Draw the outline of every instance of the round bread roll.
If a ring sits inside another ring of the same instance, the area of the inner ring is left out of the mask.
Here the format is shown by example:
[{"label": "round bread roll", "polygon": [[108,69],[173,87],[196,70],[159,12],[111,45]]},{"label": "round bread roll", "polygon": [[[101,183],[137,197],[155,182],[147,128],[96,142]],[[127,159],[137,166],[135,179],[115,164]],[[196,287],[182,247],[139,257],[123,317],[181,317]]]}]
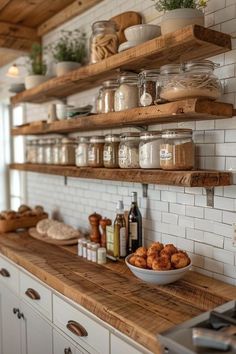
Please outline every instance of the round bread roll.
[{"label": "round bread roll", "polygon": [[154,253],[150,254],[147,258],[147,267],[150,269],[152,269],[152,265],[154,261],[155,260],[156,260],[158,256],[157,257],[157,253]]},{"label": "round bread roll", "polygon": [[160,254],[161,256],[166,255],[172,256],[171,255],[178,252],[178,249],[172,244],[166,244],[164,248],[161,250]]},{"label": "round bread roll", "polygon": [[80,234],[78,230],[76,230],[72,227],[68,225],[62,223],[58,223],[53,225],[48,229],[47,233],[48,237],[52,238],[53,239],[64,240],[68,239],[79,238]]},{"label": "round bread roll", "polygon": [[151,246],[150,246],[148,250],[147,255],[148,256],[154,253],[159,253],[163,248],[164,247],[162,243],[158,242],[153,243]]},{"label": "round bread roll", "polygon": [[129,263],[134,266],[135,265],[135,261],[137,257],[137,256],[134,255],[129,258]]},{"label": "round bread roll", "polygon": [[138,256],[137,256],[135,260],[135,266],[141,268],[145,268],[143,269],[147,268],[147,266],[146,259],[142,257]]},{"label": "round bread roll", "polygon": [[39,221],[36,226],[36,228],[37,232],[41,235],[47,235],[48,230],[51,226],[56,224],[57,223],[61,224],[59,222],[51,219],[44,219],[40,221]]},{"label": "round bread roll", "polygon": [[140,247],[136,250],[135,255],[138,256],[146,258],[147,256],[147,249],[144,247]]},{"label": "round bread roll", "polygon": [[21,207],[18,208],[18,212],[21,213],[28,212],[26,211],[31,211],[31,208],[28,206],[23,204],[19,206]]},{"label": "round bread roll", "polygon": [[44,208],[42,206],[38,205],[37,204],[33,210],[36,215],[42,215],[44,212]]},{"label": "round bread roll", "polygon": [[181,251],[179,251],[171,256],[171,260],[172,266],[176,269],[178,269],[186,267],[190,262],[190,260],[188,256],[185,252]]},{"label": "round bread roll", "polygon": [[168,257],[167,257],[161,256],[163,257],[158,257],[157,259],[153,261],[152,265],[152,269],[155,270],[170,270],[171,268],[171,263]]}]

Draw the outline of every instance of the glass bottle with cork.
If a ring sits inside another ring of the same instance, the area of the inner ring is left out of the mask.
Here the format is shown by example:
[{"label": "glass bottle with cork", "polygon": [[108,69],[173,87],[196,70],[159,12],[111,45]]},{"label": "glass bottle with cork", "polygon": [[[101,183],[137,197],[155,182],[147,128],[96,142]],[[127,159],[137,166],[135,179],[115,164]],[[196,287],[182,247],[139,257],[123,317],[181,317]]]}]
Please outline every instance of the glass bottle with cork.
[{"label": "glass bottle with cork", "polygon": [[132,201],[131,206],[128,217],[128,252],[129,254],[135,252],[137,248],[142,246],[142,216],[137,203],[137,192],[132,192]]},{"label": "glass bottle with cork", "polygon": [[125,257],[127,253],[127,249],[126,230],[126,224],[124,214],[124,208],[123,201],[118,201],[116,211],[117,214],[114,223],[114,237],[116,248],[115,248],[117,256],[120,257]]}]

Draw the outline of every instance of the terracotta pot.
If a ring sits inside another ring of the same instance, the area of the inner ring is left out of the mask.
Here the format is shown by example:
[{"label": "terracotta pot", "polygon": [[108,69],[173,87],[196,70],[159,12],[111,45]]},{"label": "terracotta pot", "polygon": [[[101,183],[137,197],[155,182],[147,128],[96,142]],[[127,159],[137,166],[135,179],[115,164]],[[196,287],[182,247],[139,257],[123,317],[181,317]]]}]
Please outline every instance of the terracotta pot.
[{"label": "terracotta pot", "polygon": [[169,33],[173,32],[186,26],[195,24],[204,26],[204,14],[201,10],[189,8],[180,8],[182,9],[177,9],[169,11],[165,13],[164,13],[161,24],[161,31],[163,35]]},{"label": "terracotta pot", "polygon": [[30,89],[41,84],[42,83],[48,80],[48,77],[44,75],[30,75],[25,77],[25,85],[26,89]]},{"label": "terracotta pot", "polygon": [[56,73],[58,77],[61,76],[62,76],[73,70],[78,69],[81,65],[80,63],[74,62],[60,62],[56,64]]}]

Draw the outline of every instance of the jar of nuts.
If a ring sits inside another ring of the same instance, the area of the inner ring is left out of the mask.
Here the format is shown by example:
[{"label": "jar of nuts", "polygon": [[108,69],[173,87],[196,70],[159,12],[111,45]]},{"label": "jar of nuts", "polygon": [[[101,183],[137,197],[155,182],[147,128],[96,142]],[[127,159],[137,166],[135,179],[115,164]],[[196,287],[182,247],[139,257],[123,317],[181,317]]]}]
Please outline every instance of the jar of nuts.
[{"label": "jar of nuts", "polygon": [[96,21],[92,26],[92,35],[90,39],[90,62],[91,64],[99,62],[104,59],[109,57],[118,52],[118,38],[116,32],[116,23],[113,21]]}]

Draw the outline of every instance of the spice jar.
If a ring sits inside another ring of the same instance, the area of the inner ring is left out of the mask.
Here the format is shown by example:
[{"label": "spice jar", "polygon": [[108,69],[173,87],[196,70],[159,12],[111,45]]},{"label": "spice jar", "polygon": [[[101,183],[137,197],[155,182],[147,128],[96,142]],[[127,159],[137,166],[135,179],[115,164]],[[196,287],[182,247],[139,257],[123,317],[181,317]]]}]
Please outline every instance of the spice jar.
[{"label": "spice jar", "polygon": [[152,105],[156,102],[160,102],[160,97],[159,97],[161,85],[160,76],[160,70],[143,70],[139,75],[139,105],[142,106],[148,106]]},{"label": "spice jar", "polygon": [[83,258],[87,258],[87,244],[88,242],[85,238],[82,242],[83,250]]},{"label": "spice jar", "polygon": [[88,242],[87,245],[87,260],[90,261],[92,260],[92,255],[91,251],[92,247],[92,244],[95,244],[92,242]]},{"label": "spice jar", "polygon": [[110,80],[103,82],[102,97],[102,113],[106,113],[113,112],[114,110],[114,100],[115,92],[118,87],[118,83],[117,80]]},{"label": "spice jar", "polygon": [[139,98],[138,79],[138,75],[134,73],[125,73],[120,76],[119,82],[119,86],[116,90],[115,95],[115,111],[120,111],[137,107],[139,106]]},{"label": "spice jar", "polygon": [[63,137],[61,144],[62,142],[61,151],[61,159],[60,163],[63,165],[75,165],[75,151],[76,147],[74,139],[64,138]]},{"label": "spice jar", "polygon": [[92,26],[92,35],[90,39],[90,62],[91,64],[99,62],[104,59],[109,57],[118,52],[118,38],[116,32],[116,23],[113,21],[96,21]]},{"label": "spice jar", "polygon": [[97,251],[99,247],[99,245],[95,243],[93,243],[91,247],[91,261],[97,263]]},{"label": "spice jar", "polygon": [[103,89],[101,88],[100,87],[98,94],[96,98],[95,107],[96,105],[96,113],[98,114],[102,113],[102,93]]},{"label": "spice jar", "polygon": [[45,156],[44,152],[45,144],[45,140],[41,139],[38,141],[37,156],[37,163],[42,164],[46,163],[45,162]]},{"label": "spice jar", "polygon": [[103,156],[104,166],[107,168],[119,168],[118,157],[119,148],[120,138],[118,135],[110,134],[105,137],[105,143],[103,152]]},{"label": "spice jar", "polygon": [[82,258],[83,254],[83,242],[85,239],[84,238],[80,238],[79,240],[78,238],[78,256],[81,256]]},{"label": "spice jar", "polygon": [[195,149],[194,144],[192,138],[192,129],[174,129],[172,130],[164,130],[162,133],[162,137],[163,141],[160,147],[160,168],[167,170],[189,170],[193,169],[195,161]]},{"label": "spice jar", "polygon": [[52,148],[53,150],[54,139],[48,139],[47,141],[46,139],[44,152],[45,156],[45,163],[48,164],[52,164],[53,162],[53,153],[51,152],[53,152]]},{"label": "spice jar", "polygon": [[62,140],[61,138],[57,138],[56,140],[55,138],[55,143],[52,148],[52,154],[53,164],[59,165],[61,160],[61,152],[62,144]]},{"label": "spice jar", "polygon": [[220,97],[222,89],[220,81],[213,73],[216,64],[208,60],[204,60],[200,61],[196,61],[188,62],[181,66],[176,64],[161,66],[162,86],[160,96],[164,99],[170,101],[180,100],[187,98],[202,97],[210,99],[215,100]]},{"label": "spice jar", "polygon": [[106,262],[106,248],[102,247],[99,247],[97,250],[97,263],[100,264],[105,264]]},{"label": "spice jar", "polygon": [[84,167],[88,166],[88,154],[89,138],[85,137],[79,137],[78,140],[78,145],[76,151],[76,166],[80,167]]},{"label": "spice jar", "polygon": [[104,166],[103,161],[103,151],[104,143],[105,141],[103,136],[96,136],[91,138],[90,139],[90,143],[88,149],[88,165],[91,167],[102,167]]},{"label": "spice jar", "polygon": [[161,141],[162,136],[161,131],[147,131],[149,132],[144,132],[140,134],[139,155],[139,161],[140,167],[145,169],[145,168],[149,169],[160,168],[160,146],[162,139]]},{"label": "spice jar", "polygon": [[139,168],[139,133],[125,133],[121,135],[121,141],[119,147],[119,167],[122,168]]}]

